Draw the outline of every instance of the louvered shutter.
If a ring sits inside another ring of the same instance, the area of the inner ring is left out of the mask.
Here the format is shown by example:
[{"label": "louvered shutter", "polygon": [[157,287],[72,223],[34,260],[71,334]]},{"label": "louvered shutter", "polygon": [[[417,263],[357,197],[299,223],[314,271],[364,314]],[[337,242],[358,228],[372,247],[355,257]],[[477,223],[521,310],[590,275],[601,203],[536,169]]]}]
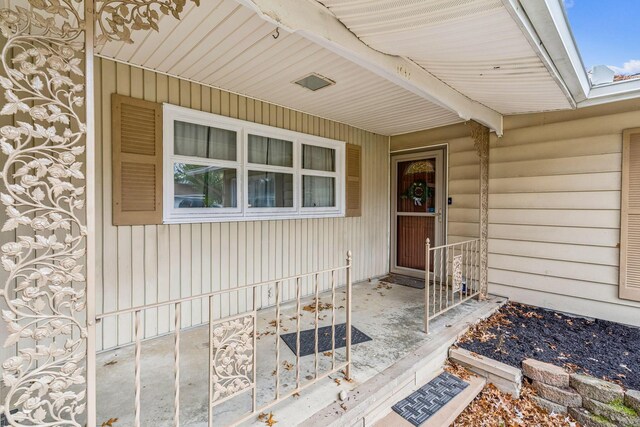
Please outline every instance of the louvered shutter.
[{"label": "louvered shutter", "polygon": [[619,297],[625,299],[640,301],[640,127],[623,131],[622,183],[621,204],[620,264]]},{"label": "louvered shutter", "polygon": [[162,105],[156,103],[114,94],[112,98],[112,138],[113,214],[113,225],[129,225],[158,224],[162,223]]},{"label": "louvered shutter", "polygon": [[362,187],[361,178],[361,147],[353,144],[346,144],[346,217],[357,217],[361,216],[361,203],[362,198],[361,191]]}]

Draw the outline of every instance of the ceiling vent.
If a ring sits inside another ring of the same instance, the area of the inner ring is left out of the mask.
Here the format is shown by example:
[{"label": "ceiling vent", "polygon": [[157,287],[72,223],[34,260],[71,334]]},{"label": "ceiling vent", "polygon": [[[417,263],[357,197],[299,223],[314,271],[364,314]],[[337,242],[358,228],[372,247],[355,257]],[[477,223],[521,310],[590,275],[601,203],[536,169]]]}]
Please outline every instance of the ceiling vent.
[{"label": "ceiling vent", "polygon": [[316,91],[318,90],[335,84],[335,82],[325,77],[315,73],[312,73],[300,79],[295,81],[294,83],[299,85],[312,91]]}]

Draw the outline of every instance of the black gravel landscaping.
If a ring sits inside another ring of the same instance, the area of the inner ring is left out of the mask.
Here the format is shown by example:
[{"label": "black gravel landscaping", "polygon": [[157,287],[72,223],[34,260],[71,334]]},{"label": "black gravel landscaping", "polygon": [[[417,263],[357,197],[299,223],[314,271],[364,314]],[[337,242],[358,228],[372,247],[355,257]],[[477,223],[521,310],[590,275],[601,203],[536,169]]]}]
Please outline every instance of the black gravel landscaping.
[{"label": "black gravel landscaping", "polygon": [[587,374],[617,383],[626,388],[640,389],[640,328],[631,327],[612,322],[570,316],[557,312],[515,303],[508,303],[488,319],[474,326],[458,343],[459,347],[519,368],[523,359],[532,358],[564,367],[570,371]]}]

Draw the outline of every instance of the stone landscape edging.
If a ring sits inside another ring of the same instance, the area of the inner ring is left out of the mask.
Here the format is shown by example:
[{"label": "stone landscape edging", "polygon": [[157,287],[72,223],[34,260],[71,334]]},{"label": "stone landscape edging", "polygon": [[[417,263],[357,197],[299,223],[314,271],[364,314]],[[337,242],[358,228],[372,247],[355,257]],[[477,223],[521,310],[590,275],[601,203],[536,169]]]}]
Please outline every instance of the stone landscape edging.
[{"label": "stone landscape edging", "polygon": [[534,400],[543,408],[556,413],[567,413],[586,427],[604,427],[617,426],[640,427],[640,403],[638,399],[640,392],[633,390],[625,390],[618,384],[583,374],[569,373],[562,368],[552,364],[531,359],[527,359],[522,362],[524,375],[533,381],[533,386],[538,394]]}]

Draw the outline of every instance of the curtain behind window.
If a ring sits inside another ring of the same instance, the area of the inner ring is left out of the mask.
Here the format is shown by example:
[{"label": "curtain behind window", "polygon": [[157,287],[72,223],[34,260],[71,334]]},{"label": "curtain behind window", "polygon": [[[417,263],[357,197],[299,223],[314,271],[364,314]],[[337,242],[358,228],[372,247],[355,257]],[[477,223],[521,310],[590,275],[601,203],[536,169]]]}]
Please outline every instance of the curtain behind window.
[{"label": "curtain behind window", "polygon": [[293,145],[291,141],[254,135],[250,134],[248,138],[248,160],[250,163],[276,166],[293,167]]},{"label": "curtain behind window", "polygon": [[198,157],[213,159],[235,161],[237,152],[236,147],[236,132],[202,125],[175,121],[174,124],[174,148],[175,154],[187,156]]},{"label": "curtain behind window", "polygon": [[328,171],[335,172],[335,151],[334,149],[317,146],[305,145],[301,146],[303,147],[302,158],[303,168],[313,170]]}]

